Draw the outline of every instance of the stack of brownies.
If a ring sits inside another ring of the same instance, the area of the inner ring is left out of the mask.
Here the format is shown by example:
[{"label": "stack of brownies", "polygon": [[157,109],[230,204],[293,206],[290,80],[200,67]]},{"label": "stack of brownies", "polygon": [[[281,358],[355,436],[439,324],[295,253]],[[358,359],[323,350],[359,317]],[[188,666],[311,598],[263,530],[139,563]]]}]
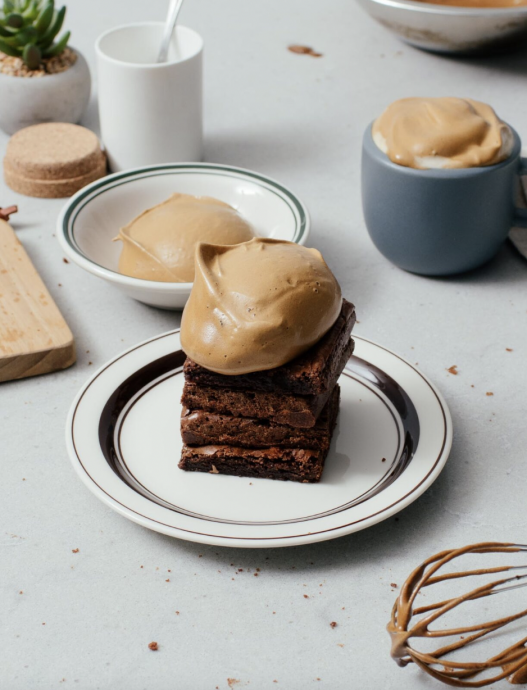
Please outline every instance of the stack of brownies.
[{"label": "stack of brownies", "polygon": [[241,375],[223,375],[207,370],[188,358],[184,364],[185,384],[182,397],[181,431],[184,444],[179,467],[184,470],[307,482],[319,482],[338,416],[340,391],[337,381],[354,348],[350,334],[355,322],[355,310],[352,304],[343,299],[342,310],[335,323],[322,339],[301,356],[278,368]]}]

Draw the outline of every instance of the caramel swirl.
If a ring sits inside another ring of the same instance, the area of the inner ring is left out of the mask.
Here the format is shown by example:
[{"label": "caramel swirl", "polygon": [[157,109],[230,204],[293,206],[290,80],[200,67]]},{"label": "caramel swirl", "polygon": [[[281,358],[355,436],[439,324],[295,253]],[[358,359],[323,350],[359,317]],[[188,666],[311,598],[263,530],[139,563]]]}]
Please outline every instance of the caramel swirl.
[{"label": "caramel swirl", "polygon": [[[431,630],[430,626],[442,616],[465,602],[472,601],[518,587],[518,581],[526,579],[527,575],[517,575],[493,580],[462,595],[424,606],[414,608],[416,598],[424,587],[443,582],[471,576],[493,575],[514,570],[519,566],[503,566],[439,574],[440,569],[455,558],[468,554],[503,553],[527,552],[527,546],[509,543],[485,542],[456,549],[443,551],[431,557],[413,571],[403,585],[392,611],[391,619],[387,626],[392,642],[391,655],[401,667],[412,662],[435,678],[455,687],[484,687],[505,678],[512,684],[527,684],[527,636],[500,653],[482,662],[463,662],[446,659],[445,655],[464,648],[489,634],[502,629],[511,623],[527,616],[527,610],[482,624],[466,625],[452,629]],[[455,641],[429,653],[422,652],[412,647],[412,638],[436,638],[457,637]],[[487,676],[495,669],[500,669],[495,676]]]},{"label": "caramel swirl", "polygon": [[445,97],[441,98],[406,98],[393,102],[373,124],[372,135],[375,143],[393,162],[403,166],[421,169],[442,168],[467,168],[494,165],[508,158],[512,151],[514,140],[511,128],[500,119],[489,105],[469,99]]},{"label": "caramel swirl", "polygon": [[206,244],[199,244],[196,251],[196,273],[193,287],[182,317],[181,330],[182,348],[190,358],[205,368],[220,374],[235,375],[271,369],[287,363],[304,352],[321,339],[336,321],[342,306],[341,290],[336,280],[319,252],[290,242],[271,239],[256,238],[248,242],[229,247]]}]

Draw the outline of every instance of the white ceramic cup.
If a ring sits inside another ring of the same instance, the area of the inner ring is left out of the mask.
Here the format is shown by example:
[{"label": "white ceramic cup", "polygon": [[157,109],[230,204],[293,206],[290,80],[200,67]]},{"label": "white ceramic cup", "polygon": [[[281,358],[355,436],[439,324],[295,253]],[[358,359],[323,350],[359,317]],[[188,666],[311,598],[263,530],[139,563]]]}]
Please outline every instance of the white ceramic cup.
[{"label": "white ceramic cup", "polygon": [[199,34],[184,26],[176,26],[166,63],[156,64],[162,37],[163,23],[153,22],[127,25],[115,28],[101,35],[96,43],[98,67],[98,95],[102,139],[108,155],[111,171],[118,171],[159,163],[201,161],[203,156],[202,78],[203,41]]}]

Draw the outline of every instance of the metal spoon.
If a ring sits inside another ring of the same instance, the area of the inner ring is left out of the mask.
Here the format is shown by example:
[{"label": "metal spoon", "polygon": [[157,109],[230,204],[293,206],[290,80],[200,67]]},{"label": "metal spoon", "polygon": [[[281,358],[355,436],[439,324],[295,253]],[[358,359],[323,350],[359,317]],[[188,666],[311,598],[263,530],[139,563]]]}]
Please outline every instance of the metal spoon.
[{"label": "metal spoon", "polygon": [[167,59],[170,43],[180,9],[183,3],[183,0],[170,0],[169,8],[166,20],[160,49],[157,60],[157,63],[162,63],[167,61]]}]

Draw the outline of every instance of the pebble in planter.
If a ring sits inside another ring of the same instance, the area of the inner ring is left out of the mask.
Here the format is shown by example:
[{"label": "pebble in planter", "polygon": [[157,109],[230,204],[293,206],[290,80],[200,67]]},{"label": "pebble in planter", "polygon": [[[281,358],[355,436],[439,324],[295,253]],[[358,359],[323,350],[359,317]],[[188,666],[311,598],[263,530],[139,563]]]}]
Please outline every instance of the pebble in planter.
[{"label": "pebble in planter", "polygon": [[30,125],[45,122],[62,122],[77,123],[83,115],[90,97],[91,81],[88,65],[80,52],[68,46],[70,32],[65,32],[57,39],[65,18],[66,6],[56,11],[53,0],[3,0],[3,10],[0,14],[0,128],[10,134]]}]

